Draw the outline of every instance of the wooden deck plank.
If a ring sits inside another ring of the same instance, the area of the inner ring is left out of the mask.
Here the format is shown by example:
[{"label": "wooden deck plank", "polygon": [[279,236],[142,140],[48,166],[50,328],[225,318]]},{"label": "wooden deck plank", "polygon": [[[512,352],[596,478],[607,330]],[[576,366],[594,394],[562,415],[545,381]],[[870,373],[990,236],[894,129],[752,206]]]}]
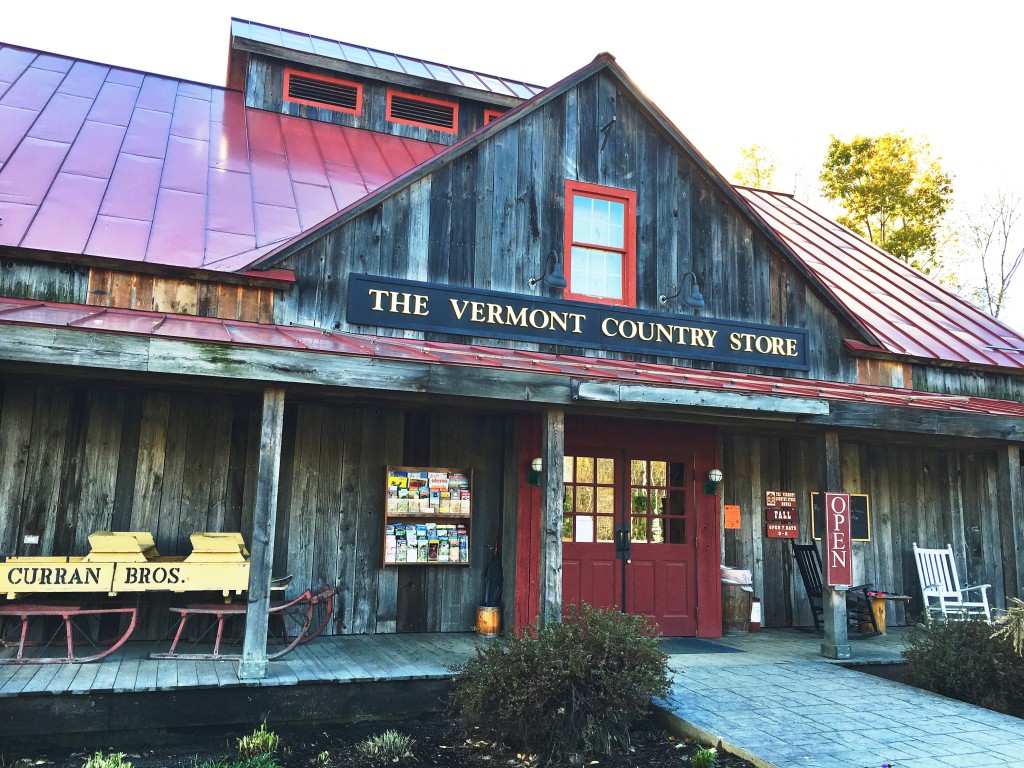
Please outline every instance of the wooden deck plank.
[{"label": "wooden deck plank", "polygon": [[424,648],[418,643],[409,644],[395,641],[393,636],[374,636],[371,641],[380,655],[392,663],[395,669],[408,673],[410,677],[420,677],[424,678],[434,676],[438,673],[438,661],[428,653],[424,653]]},{"label": "wooden deck plank", "polygon": [[116,654],[106,658],[99,662],[95,662],[98,666],[97,674],[90,684],[89,690],[103,690],[108,691],[113,690],[115,681],[120,667],[122,663],[122,658]]},{"label": "wooden deck plank", "polygon": [[332,680],[343,681],[349,681],[367,678],[368,672],[358,665],[333,642],[334,638],[318,638],[307,644],[312,653],[316,654],[330,674]]},{"label": "wooden deck plank", "polygon": [[328,638],[320,638],[312,642],[321,646],[323,655],[330,659],[330,663],[338,668],[338,679],[349,681],[365,681],[373,679],[373,673],[355,659],[346,644],[338,636]]},{"label": "wooden deck plank", "polygon": [[218,685],[222,687],[239,685],[239,681],[237,672],[238,668],[238,661],[219,661],[215,663],[215,670],[218,680]]},{"label": "wooden deck plank", "polygon": [[5,686],[5,689],[11,694],[20,694],[33,678],[37,672],[44,668],[42,665],[20,665]]},{"label": "wooden deck plank", "polygon": [[198,687],[199,682],[197,666],[197,662],[193,660],[174,660],[177,668],[178,687]]},{"label": "wooden deck plank", "polygon": [[223,662],[205,661],[196,661],[197,687],[214,687],[218,686],[219,682],[217,675],[216,666]]},{"label": "wooden deck plank", "polygon": [[160,690],[166,690],[173,689],[178,687],[178,664],[173,660],[162,659],[157,661],[157,688]]},{"label": "wooden deck plank", "polygon": [[298,680],[291,668],[287,663],[285,656],[283,659],[270,661],[268,665],[268,672],[267,676],[260,684],[265,686],[270,685],[288,686],[297,684]]},{"label": "wooden deck plank", "polygon": [[348,635],[343,638],[342,649],[349,654],[354,661],[369,672],[372,680],[388,679],[390,676],[387,669],[379,663],[362,641],[362,635]]},{"label": "wooden deck plank", "polygon": [[48,692],[56,694],[66,693],[79,671],[79,665],[71,664],[61,665],[55,676],[51,680],[47,688]]},{"label": "wooden deck plank", "polygon": [[135,684],[135,690],[157,690],[157,679],[159,662],[144,656],[139,661],[138,672]]},{"label": "wooden deck plank", "polygon": [[59,664],[52,664],[50,665],[43,665],[21,690],[21,693],[42,692],[47,690],[50,683],[62,667],[69,665]]},{"label": "wooden deck plank", "polygon": [[118,692],[123,691],[130,692],[135,690],[140,664],[140,660],[128,658],[130,659],[123,659],[113,683],[113,690]]},{"label": "wooden deck plank", "polygon": [[95,663],[75,665],[78,669],[77,673],[68,687],[68,692],[73,694],[90,692],[93,688],[93,684],[98,674],[103,662],[95,662]]}]

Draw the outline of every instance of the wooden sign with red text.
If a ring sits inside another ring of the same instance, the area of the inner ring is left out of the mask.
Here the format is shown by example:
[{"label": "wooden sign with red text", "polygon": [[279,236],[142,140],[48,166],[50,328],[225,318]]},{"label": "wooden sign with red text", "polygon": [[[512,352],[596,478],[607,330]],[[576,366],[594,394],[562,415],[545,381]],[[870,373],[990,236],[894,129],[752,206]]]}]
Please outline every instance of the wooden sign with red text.
[{"label": "wooden sign with red text", "polygon": [[795,539],[799,538],[799,527],[797,524],[785,523],[774,523],[768,522],[765,529],[767,538]]},{"label": "wooden sign with red text", "polygon": [[850,509],[850,495],[843,493],[825,493],[825,560],[826,584],[830,586],[852,586],[851,514]]}]

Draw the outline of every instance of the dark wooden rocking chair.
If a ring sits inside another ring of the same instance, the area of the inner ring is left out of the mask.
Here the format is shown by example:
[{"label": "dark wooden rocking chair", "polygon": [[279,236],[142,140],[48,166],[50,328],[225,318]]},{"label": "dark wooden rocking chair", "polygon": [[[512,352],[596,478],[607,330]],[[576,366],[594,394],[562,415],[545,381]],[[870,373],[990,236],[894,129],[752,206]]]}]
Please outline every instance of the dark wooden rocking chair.
[{"label": "dark wooden rocking chair", "polygon": [[[793,551],[808,598],[815,623],[816,631],[823,631],[823,594],[822,561],[816,544],[798,544],[790,538]],[[847,593],[847,616],[848,626],[859,629],[863,626],[870,625],[875,633],[879,632],[867,593],[873,585],[866,584],[850,588]]]}]

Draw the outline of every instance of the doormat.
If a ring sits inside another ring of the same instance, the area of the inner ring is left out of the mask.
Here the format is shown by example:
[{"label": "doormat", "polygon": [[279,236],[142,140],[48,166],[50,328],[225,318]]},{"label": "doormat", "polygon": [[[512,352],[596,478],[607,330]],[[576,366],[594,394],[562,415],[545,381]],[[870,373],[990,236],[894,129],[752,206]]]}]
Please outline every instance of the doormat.
[{"label": "doormat", "polygon": [[735,648],[701,639],[691,638],[665,638],[660,641],[660,647],[662,651],[671,655],[722,653],[741,653],[745,651]]}]

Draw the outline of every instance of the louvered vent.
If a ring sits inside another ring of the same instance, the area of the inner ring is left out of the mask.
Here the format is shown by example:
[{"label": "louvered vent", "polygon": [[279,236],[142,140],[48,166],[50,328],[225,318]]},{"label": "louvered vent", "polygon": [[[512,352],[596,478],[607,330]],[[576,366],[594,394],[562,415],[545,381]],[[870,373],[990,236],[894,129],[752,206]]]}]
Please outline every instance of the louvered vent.
[{"label": "louvered vent", "polygon": [[456,131],[457,115],[457,104],[443,101],[392,93],[389,99],[388,119],[399,122],[451,132]]},{"label": "louvered vent", "polygon": [[285,76],[285,99],[294,102],[357,114],[361,111],[361,86],[358,84],[326,77],[300,73],[288,70]]}]

